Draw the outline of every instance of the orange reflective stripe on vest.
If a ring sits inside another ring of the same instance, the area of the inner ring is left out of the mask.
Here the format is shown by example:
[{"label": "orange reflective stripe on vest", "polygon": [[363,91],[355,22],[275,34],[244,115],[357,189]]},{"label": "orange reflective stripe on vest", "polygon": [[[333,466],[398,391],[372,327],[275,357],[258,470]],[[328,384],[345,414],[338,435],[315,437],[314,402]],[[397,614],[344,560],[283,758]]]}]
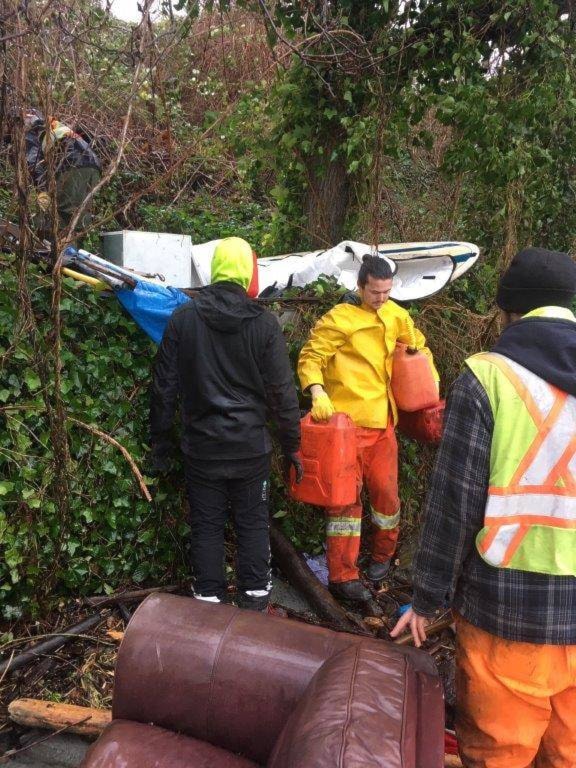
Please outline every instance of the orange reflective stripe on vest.
[{"label": "orange reflective stripe on vest", "polygon": [[[576,489],[576,480],[570,469],[576,453],[576,434],[570,429],[561,430],[560,419],[564,411],[571,411],[563,416],[570,416],[571,426],[576,420],[576,402],[573,397],[568,402],[568,395],[520,366],[509,361],[498,355],[490,354],[491,362],[500,369],[513,385],[526,407],[538,430],[537,436],[519,465],[510,486],[536,486],[553,494],[557,489],[555,483],[561,478],[569,488]],[[539,389],[538,401],[531,393],[528,382],[522,377],[537,380]]]}]

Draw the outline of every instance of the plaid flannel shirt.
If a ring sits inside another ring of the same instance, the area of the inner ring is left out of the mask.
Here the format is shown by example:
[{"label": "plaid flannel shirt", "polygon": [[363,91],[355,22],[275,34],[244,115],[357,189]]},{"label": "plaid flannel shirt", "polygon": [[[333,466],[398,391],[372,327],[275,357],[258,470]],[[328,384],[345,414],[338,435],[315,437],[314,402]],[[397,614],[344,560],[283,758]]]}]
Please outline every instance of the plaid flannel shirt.
[{"label": "plaid flannel shirt", "polygon": [[576,645],[576,578],[545,575],[490,566],[478,554],[475,544],[476,536],[483,526],[488,487],[493,418],[487,394],[471,371],[466,370],[456,381],[448,399],[442,443],[439,449],[426,503],[419,550],[414,562],[414,591],[413,606],[416,613],[431,618],[443,609],[447,602],[469,622],[486,631],[506,639],[541,644]]}]

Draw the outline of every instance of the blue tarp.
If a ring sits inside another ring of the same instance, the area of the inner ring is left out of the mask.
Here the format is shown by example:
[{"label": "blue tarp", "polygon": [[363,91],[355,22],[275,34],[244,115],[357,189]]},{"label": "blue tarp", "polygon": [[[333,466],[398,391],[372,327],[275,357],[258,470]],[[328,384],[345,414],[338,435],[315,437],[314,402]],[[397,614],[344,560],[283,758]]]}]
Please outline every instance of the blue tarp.
[{"label": "blue tarp", "polygon": [[170,316],[177,307],[191,300],[188,296],[177,288],[164,286],[139,280],[136,286],[133,290],[123,288],[114,292],[122,305],[137,323],[155,342],[159,344]]}]

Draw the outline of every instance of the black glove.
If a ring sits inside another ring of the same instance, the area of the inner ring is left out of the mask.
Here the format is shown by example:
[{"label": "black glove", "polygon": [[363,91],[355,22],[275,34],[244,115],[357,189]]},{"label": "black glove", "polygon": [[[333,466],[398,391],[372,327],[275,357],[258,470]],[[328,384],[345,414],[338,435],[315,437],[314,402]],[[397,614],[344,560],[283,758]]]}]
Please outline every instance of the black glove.
[{"label": "black glove", "polygon": [[303,467],[298,454],[294,452],[284,455],[284,468],[286,481],[288,481],[290,476],[290,468],[294,466],[296,483],[298,484],[302,481],[304,472]]}]

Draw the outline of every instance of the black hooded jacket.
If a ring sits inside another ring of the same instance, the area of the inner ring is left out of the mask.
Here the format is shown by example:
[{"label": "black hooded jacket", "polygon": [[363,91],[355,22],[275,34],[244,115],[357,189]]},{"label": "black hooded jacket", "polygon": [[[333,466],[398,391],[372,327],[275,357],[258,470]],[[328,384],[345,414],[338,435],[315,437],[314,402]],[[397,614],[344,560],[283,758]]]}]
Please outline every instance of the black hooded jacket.
[{"label": "black hooded jacket", "polygon": [[506,327],[491,351],[503,355],[526,368],[550,384],[571,395],[576,396],[576,322],[566,319],[534,316],[522,318]]},{"label": "black hooded jacket", "polygon": [[247,296],[243,289],[232,283],[220,282],[201,290],[196,298],[178,308],[173,314],[167,326],[156,358],[151,393],[150,425],[152,451],[159,457],[171,448],[170,433],[176,406],[180,402],[182,429],[181,445],[184,454],[191,459],[224,461],[255,458],[271,453],[272,445],[266,422],[270,414],[278,426],[280,443],[285,454],[296,452],[300,441],[300,412],[285,341],[276,318]]}]

